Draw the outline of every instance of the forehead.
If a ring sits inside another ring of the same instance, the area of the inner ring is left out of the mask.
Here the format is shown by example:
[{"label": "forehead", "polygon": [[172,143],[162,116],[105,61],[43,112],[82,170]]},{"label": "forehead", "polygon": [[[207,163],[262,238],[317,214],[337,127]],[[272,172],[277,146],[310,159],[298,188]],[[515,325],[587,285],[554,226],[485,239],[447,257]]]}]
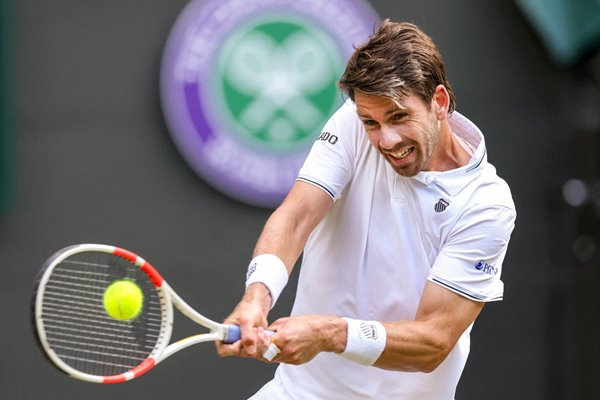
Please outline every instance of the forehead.
[{"label": "forehead", "polygon": [[408,111],[413,110],[424,104],[417,95],[412,94],[404,95],[393,98],[356,91],[354,100],[359,114],[384,113],[392,113],[398,111]]}]

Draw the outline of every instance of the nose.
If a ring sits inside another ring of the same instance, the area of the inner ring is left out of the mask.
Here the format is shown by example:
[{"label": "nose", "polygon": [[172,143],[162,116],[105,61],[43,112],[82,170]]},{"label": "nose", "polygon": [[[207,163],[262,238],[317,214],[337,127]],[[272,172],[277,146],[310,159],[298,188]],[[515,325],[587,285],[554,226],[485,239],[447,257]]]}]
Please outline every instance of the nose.
[{"label": "nose", "polygon": [[397,145],[402,142],[402,138],[401,134],[397,131],[397,127],[385,124],[381,126],[380,132],[381,132],[379,143],[379,146],[384,149],[391,150]]}]

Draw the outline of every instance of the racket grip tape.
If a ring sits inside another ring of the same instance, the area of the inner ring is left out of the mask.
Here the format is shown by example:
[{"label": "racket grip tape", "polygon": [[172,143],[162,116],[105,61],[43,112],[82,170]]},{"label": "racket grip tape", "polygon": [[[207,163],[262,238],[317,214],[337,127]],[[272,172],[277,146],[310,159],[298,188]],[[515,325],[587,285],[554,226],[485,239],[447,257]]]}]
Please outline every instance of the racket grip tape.
[{"label": "racket grip tape", "polygon": [[239,326],[235,325],[226,325],[227,330],[226,333],[225,337],[222,342],[229,344],[234,343],[240,340],[241,338],[241,332]]}]

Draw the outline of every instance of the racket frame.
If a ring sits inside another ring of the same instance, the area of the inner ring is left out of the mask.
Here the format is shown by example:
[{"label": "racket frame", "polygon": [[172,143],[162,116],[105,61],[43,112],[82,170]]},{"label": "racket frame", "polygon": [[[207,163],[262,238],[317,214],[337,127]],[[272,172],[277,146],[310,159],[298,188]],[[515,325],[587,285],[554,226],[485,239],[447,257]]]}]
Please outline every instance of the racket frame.
[{"label": "racket frame", "polygon": [[[89,382],[107,384],[124,382],[140,376],[150,370],[156,365],[180,350],[199,343],[211,341],[223,341],[227,343],[232,343],[240,339],[239,327],[216,322],[204,316],[195,310],[176,293],[151,264],[136,254],[122,248],[108,245],[87,243],[70,246],[59,251],[49,258],[44,265],[35,291],[33,313],[35,329],[38,341],[43,350],[54,365],[73,378]],[[46,285],[55,267],[69,257],[81,252],[98,252],[112,254],[125,259],[144,271],[153,283],[158,292],[162,304],[161,335],[154,348],[146,359],[135,367],[125,372],[116,375],[102,376],[85,373],[74,368],[60,358],[48,343],[42,315],[42,307]],[[209,332],[198,334],[170,343],[173,326],[174,316],[173,305],[184,315],[196,323],[209,329]]]}]

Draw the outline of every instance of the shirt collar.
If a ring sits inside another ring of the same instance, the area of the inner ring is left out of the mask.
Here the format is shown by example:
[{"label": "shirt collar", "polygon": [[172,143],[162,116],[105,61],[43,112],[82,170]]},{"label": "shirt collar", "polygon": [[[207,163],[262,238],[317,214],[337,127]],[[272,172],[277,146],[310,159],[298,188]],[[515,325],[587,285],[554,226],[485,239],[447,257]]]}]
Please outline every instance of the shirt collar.
[{"label": "shirt collar", "polygon": [[449,121],[453,133],[474,146],[475,150],[468,164],[462,167],[448,171],[441,172],[435,171],[422,171],[417,174],[413,178],[427,185],[434,184],[440,187],[450,196],[457,196],[463,188],[480,174],[483,169],[482,167],[487,163],[487,154],[484,137],[482,133],[476,125],[458,112],[454,111]]}]

